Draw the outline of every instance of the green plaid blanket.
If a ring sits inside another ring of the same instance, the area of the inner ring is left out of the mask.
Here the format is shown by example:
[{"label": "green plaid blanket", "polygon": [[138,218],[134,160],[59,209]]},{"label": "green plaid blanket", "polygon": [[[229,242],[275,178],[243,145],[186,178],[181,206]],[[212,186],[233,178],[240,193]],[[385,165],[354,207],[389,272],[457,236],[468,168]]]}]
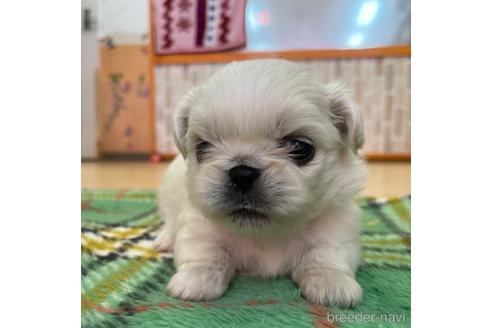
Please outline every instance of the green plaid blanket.
[{"label": "green plaid blanket", "polygon": [[353,309],[347,310],[310,304],[301,296],[295,283],[286,278],[266,279],[238,276],[233,279],[228,290],[222,298],[212,302],[185,302],[171,297],[164,292],[166,284],[175,271],[170,254],[159,254],[152,250],[151,244],[161,220],[156,212],[155,191],[131,190],[82,190],[82,251],[81,256],[82,272],[81,291],[82,327],[208,327],[410,327],[410,197],[387,199],[362,198],[358,202],[363,211],[363,228],[364,264],[357,273],[357,279],[364,290],[363,302]]}]

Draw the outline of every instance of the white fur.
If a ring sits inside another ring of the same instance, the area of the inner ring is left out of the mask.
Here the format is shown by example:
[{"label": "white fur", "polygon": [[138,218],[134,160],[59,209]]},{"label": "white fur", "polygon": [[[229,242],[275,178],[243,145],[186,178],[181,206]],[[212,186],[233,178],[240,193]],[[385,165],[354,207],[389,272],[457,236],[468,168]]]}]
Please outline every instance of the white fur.
[{"label": "white fur", "polygon": [[[192,90],[182,101],[176,110],[174,123],[176,143],[183,156],[178,156],[166,172],[160,198],[160,207],[166,222],[155,241],[156,248],[161,251],[174,249],[174,256],[177,272],[169,282],[168,289],[173,296],[191,300],[207,300],[220,297],[225,291],[235,272],[267,277],[290,275],[299,285],[302,293],[310,302],[350,306],[360,301],[363,292],[355,280],[355,272],[361,260],[359,211],[353,198],[362,187],[365,177],[365,168],[357,153],[363,142],[363,125],[360,113],[348,94],[339,84],[323,85],[296,64],[282,60],[256,60],[229,64],[202,85]],[[228,216],[233,196],[227,191],[228,169],[238,165],[246,165],[260,169],[261,173],[254,194],[246,203],[267,214],[271,221],[261,226],[240,226]],[[279,144],[288,135],[309,137],[317,149],[314,159],[305,166],[297,166]],[[196,156],[196,142],[206,140],[213,145],[202,162],[198,163]]]}]

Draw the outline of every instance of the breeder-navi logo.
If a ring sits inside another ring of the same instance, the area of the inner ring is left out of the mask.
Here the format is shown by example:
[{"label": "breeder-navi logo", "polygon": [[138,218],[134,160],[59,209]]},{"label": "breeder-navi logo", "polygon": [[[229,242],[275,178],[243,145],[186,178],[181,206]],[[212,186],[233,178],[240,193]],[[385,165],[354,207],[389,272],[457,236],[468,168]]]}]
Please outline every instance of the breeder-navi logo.
[{"label": "breeder-navi logo", "polygon": [[347,322],[351,323],[368,322],[377,322],[402,323],[406,322],[407,319],[405,314],[385,313],[377,314],[373,313],[371,314],[365,313],[359,312],[361,313],[351,313],[347,314],[343,313],[328,313],[327,320],[331,322]]}]

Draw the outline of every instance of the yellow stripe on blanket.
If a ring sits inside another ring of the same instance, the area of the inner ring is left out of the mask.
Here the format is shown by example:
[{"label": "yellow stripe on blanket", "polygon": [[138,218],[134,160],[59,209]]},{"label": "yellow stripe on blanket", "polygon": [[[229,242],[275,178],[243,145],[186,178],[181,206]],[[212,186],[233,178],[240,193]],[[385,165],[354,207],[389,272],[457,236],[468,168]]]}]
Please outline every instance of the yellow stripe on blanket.
[{"label": "yellow stripe on blanket", "polygon": [[130,239],[141,236],[142,235],[146,233],[149,229],[148,228],[144,228],[122,227],[117,227],[115,228],[111,228],[101,231],[101,234],[105,236],[106,237],[116,239]]},{"label": "yellow stripe on blanket", "polygon": [[90,251],[95,252],[103,252],[107,253],[116,251],[121,245],[121,242],[118,241],[106,240],[94,234],[88,233],[82,233],[81,237],[82,241],[82,246]]},{"label": "yellow stripe on blanket", "polygon": [[136,258],[149,259],[151,258],[158,259],[162,256],[157,252],[149,245],[144,245],[146,246],[135,244],[131,244],[129,245],[125,245],[125,255],[126,255],[131,258]]}]

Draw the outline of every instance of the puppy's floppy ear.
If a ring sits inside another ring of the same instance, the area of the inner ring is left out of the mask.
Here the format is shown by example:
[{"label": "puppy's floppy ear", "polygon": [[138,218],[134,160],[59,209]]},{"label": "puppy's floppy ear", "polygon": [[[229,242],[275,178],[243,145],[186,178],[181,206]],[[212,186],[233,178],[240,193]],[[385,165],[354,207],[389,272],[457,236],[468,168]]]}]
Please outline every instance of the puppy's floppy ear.
[{"label": "puppy's floppy ear", "polygon": [[342,136],[343,139],[347,146],[351,148],[355,152],[361,148],[364,142],[364,127],[362,115],[352,96],[343,83],[336,82],[326,85],[325,88],[326,96],[329,102],[329,113],[331,120]]},{"label": "puppy's floppy ear", "polygon": [[177,106],[174,111],[173,116],[173,134],[176,145],[178,149],[182,154],[185,159],[187,155],[186,138],[188,130],[188,125],[189,117],[192,106],[196,93],[196,89],[192,89],[180,100]]}]

